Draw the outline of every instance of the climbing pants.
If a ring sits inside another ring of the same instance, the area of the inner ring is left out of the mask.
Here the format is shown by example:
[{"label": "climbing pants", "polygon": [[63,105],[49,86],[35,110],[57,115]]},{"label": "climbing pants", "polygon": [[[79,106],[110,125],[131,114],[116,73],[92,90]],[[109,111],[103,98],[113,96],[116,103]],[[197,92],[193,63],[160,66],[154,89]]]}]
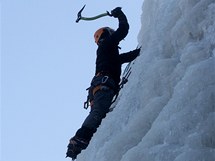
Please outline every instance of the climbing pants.
[{"label": "climbing pants", "polygon": [[82,126],[87,128],[96,130],[99,126],[100,125],[102,120],[106,115],[109,111],[110,105],[111,107],[112,100],[115,94],[113,90],[111,88],[107,87],[106,88],[102,88],[95,93],[94,97],[94,101],[93,105],[89,114],[85,120]]}]

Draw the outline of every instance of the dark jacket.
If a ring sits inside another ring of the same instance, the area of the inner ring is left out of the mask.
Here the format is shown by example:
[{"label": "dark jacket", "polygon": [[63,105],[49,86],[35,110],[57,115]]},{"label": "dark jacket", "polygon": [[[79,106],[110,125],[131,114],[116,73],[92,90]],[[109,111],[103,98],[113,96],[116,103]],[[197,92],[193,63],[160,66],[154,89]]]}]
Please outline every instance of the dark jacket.
[{"label": "dark jacket", "polygon": [[114,80],[114,82],[118,85],[120,81],[121,69],[121,65],[124,63],[129,62],[135,59],[139,53],[138,53],[131,51],[127,53],[121,54],[119,54],[119,48],[118,46],[120,41],[124,39],[128,33],[129,27],[129,23],[128,25],[127,19],[124,13],[122,12],[118,18],[119,22],[119,26],[117,30],[112,34],[104,38],[105,39],[101,42],[100,42],[97,50],[96,69],[95,75],[96,75],[101,72],[103,72]]}]

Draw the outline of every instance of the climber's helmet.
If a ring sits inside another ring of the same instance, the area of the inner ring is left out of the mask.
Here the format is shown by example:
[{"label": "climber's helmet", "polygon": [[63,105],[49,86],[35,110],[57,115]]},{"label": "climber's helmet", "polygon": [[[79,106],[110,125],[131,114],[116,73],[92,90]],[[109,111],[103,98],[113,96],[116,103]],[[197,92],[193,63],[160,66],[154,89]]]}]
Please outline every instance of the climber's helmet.
[{"label": "climber's helmet", "polygon": [[110,36],[110,35],[114,33],[112,32],[116,32],[111,28],[107,27],[103,27],[99,29],[95,32],[94,36],[95,42],[95,43],[99,45],[99,43],[100,41],[108,36]]}]

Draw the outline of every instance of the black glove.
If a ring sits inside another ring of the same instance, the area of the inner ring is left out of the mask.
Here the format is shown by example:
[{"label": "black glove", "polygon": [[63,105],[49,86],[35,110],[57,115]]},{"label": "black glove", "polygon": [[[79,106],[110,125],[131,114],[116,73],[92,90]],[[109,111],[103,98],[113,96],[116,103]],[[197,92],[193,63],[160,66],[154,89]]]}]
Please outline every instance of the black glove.
[{"label": "black glove", "polygon": [[137,56],[141,55],[140,54],[141,47],[140,47],[136,49],[131,52],[133,53]]},{"label": "black glove", "polygon": [[121,7],[117,7],[111,11],[111,15],[116,18],[120,16],[118,15],[121,15],[122,11],[121,12]]}]

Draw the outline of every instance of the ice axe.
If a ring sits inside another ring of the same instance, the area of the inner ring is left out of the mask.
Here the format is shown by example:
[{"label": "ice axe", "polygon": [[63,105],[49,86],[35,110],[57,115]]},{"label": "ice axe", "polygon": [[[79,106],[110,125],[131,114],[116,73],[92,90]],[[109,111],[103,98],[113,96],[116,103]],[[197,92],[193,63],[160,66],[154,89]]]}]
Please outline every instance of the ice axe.
[{"label": "ice axe", "polygon": [[83,17],[81,14],[84,9],[86,5],[85,4],[79,12],[78,11],[77,18],[76,23],[77,23],[81,20],[90,21],[95,20],[102,17],[107,16],[112,16],[107,10],[106,12],[93,17]]}]

